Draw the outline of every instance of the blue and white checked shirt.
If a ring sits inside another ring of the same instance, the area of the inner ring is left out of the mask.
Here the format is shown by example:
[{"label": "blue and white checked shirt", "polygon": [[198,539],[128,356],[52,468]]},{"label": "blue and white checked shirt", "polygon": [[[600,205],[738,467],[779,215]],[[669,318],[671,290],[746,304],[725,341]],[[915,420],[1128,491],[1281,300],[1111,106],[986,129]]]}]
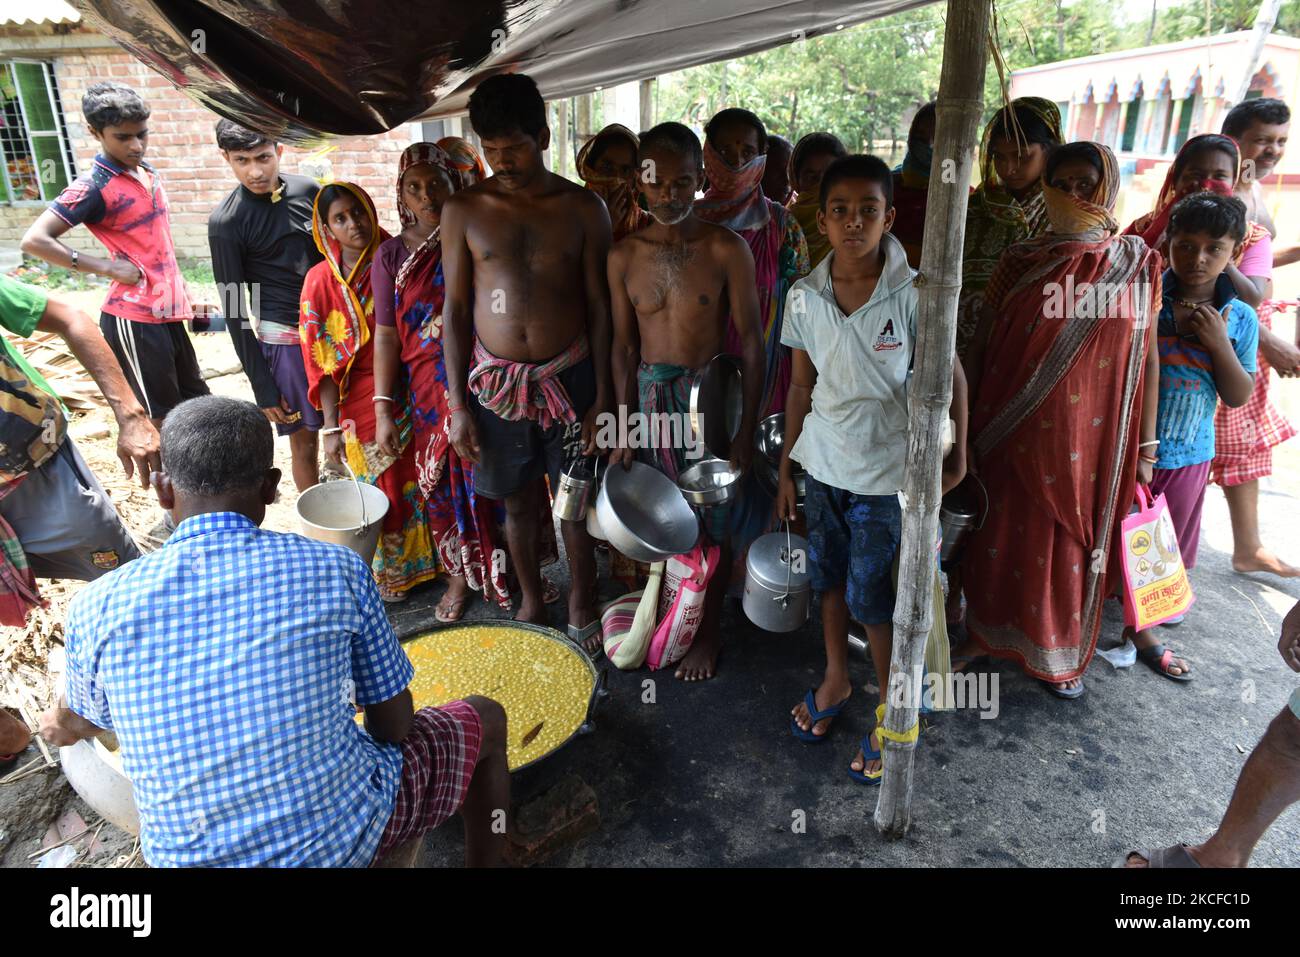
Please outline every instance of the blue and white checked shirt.
[{"label": "blue and white checked shirt", "polygon": [[407,687],[414,673],[389,624],[368,567],[350,550],[297,536],[261,530],[241,514],[221,511],[183,520],[165,546],[85,586],[72,602],[66,623],[67,699],[72,710],[101,728],[116,730],[140,812],[142,850],[151,866],[364,866],[370,864],[393,807],[402,764],[400,747],[373,740],[354,720],[353,699],[362,706],[389,700]]}]

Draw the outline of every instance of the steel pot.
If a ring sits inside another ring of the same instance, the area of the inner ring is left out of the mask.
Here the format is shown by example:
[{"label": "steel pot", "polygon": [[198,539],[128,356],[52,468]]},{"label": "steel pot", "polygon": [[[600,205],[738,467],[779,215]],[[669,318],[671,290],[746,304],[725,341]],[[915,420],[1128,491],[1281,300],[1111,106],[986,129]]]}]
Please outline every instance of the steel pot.
[{"label": "steel pot", "polygon": [[[940,561],[945,563],[960,560],[964,544],[971,531],[981,529],[988,513],[987,493],[977,476],[968,475],[966,479],[944,497],[941,503],[939,518],[942,537],[939,552]],[[983,508],[982,513],[976,488],[983,497]]]},{"label": "steel pot", "polygon": [[699,538],[699,520],[674,482],[656,469],[643,463],[633,462],[628,469],[618,466],[607,469],[596,499],[597,519],[611,546],[630,559],[648,563],[658,562],[689,551]]},{"label": "steel pot", "polygon": [[690,466],[678,476],[677,484],[683,495],[690,504],[703,507],[723,505],[731,501],[738,495],[740,472],[732,469],[727,460],[708,458]]},{"label": "steel pot", "polygon": [[759,537],[750,547],[747,559],[747,571],[742,604],[745,614],[756,626],[770,632],[785,633],[799,630],[808,620],[811,601],[811,585],[808,567],[808,548],[806,539],[790,534],[788,521],[783,532],[774,532]]},{"label": "steel pot", "polygon": [[595,472],[580,464],[581,459],[575,459],[561,476],[554,496],[552,508],[553,513],[562,520],[574,522],[585,521],[588,506],[593,502],[597,482]]}]

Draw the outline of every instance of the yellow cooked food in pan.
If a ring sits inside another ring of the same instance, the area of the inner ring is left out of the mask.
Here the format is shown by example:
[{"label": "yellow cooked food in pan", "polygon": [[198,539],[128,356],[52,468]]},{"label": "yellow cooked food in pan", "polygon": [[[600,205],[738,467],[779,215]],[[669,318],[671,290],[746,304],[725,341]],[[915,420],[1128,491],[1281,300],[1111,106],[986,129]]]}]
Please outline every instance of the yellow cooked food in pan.
[{"label": "yellow cooked food in pan", "polygon": [[593,685],[592,673],[572,648],[537,633],[507,625],[485,624],[439,630],[403,644],[416,673],[410,687],[416,708],[436,706],[477,694],[497,700],[506,711],[508,736],[507,755],[510,769],[522,766],[563,744],[585,720]]}]

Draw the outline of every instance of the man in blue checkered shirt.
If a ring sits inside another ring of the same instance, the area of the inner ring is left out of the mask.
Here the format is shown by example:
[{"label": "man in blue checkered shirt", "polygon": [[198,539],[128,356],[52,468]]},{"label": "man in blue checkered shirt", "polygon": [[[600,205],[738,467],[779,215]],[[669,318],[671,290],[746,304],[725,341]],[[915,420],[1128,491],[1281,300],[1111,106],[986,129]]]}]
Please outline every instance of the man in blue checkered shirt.
[{"label": "man in blue checkered shirt", "polygon": [[[349,549],[258,528],[279,486],[270,425],[253,404],[210,395],[183,403],[168,415],[162,431],[163,473],[153,476],[159,499],[178,522],[166,546],[98,580],[77,594],[66,618],[67,698],[42,720],[45,738],[61,746],[113,729],[139,809],[143,855],[152,866],[365,866],[411,844],[459,809],[465,823],[467,864],[498,864],[505,840],[498,823],[509,802],[504,711],[492,700],[477,697],[414,713],[408,686],[414,671],[393,633],[367,565]],[[365,708],[365,731],[355,721],[355,703]]]}]

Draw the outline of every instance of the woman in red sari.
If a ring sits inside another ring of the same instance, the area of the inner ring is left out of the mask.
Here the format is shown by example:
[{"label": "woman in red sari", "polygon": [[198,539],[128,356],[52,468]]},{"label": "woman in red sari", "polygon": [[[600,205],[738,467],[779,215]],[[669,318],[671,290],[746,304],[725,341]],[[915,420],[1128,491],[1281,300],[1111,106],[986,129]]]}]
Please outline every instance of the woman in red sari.
[{"label": "woman in red sari", "polygon": [[1120,236],[1112,214],[1120,182],[1114,153],[1098,143],[1077,143],[1056,149],[1046,168],[1043,192],[1050,229],[1040,237],[1011,246],[1000,259],[986,288],[981,321],[972,340],[970,432],[978,473],[988,493],[990,509],[982,528],[971,535],[962,568],[970,636],[989,654],[1014,660],[1061,698],[1083,694],[1082,676],[1095,650],[1103,604],[1118,574],[1118,550],[1111,546],[1135,493],[1139,444],[1155,439],[1158,359],[1153,336],[1160,300],[1160,259],[1137,237]]},{"label": "woman in red sari", "polygon": [[412,586],[435,577],[438,570],[425,510],[421,505],[417,465],[410,442],[410,410],[400,402],[394,412],[399,438],[382,446],[377,440],[376,404],[393,402],[394,397],[376,392],[374,374],[374,303],[370,275],[375,251],[389,236],[379,225],[373,203],[364,190],[348,182],[329,184],[318,193],[313,208],[313,237],[325,258],[306,274],[301,297],[300,331],[311,402],[323,411],[326,458],[336,463],[345,460],[357,478],[383,490],[390,503],[372,566],[382,597],[387,601],[403,601]]}]

